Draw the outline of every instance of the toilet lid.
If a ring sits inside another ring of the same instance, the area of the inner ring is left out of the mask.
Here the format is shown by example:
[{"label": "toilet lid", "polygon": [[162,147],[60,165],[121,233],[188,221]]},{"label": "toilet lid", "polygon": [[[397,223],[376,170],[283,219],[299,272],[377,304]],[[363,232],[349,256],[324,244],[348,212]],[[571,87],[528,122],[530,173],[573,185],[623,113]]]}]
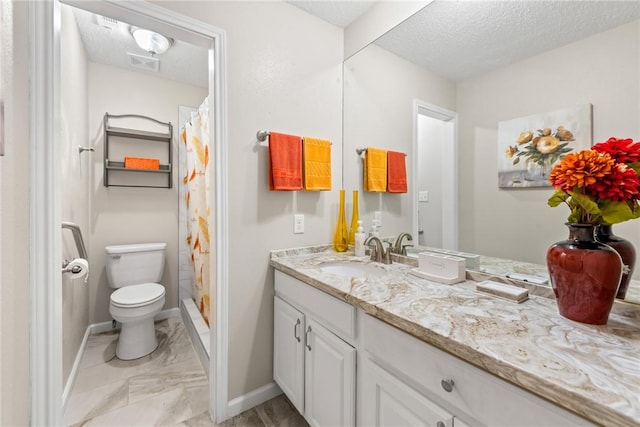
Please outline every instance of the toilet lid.
[{"label": "toilet lid", "polygon": [[140,284],[128,286],[118,289],[112,293],[110,298],[112,304],[122,307],[136,307],[153,303],[165,296],[165,290],[162,285],[155,283],[143,283],[145,284]]}]

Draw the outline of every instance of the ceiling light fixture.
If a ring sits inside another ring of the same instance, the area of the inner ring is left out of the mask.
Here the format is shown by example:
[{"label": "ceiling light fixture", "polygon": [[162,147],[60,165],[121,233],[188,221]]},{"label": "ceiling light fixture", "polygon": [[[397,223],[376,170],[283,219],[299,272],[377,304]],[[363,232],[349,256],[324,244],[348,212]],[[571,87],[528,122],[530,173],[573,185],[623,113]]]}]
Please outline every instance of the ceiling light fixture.
[{"label": "ceiling light fixture", "polygon": [[131,33],[136,42],[139,47],[148,52],[152,56],[166,52],[173,44],[173,39],[164,36],[158,33],[149,30],[133,27],[131,29]]}]

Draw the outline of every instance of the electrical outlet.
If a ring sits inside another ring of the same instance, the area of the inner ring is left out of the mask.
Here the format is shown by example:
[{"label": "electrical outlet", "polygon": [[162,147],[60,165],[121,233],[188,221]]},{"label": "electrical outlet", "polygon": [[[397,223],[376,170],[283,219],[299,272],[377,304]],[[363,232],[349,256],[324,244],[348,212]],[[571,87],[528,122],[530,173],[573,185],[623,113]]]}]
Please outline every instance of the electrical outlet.
[{"label": "electrical outlet", "polygon": [[420,191],[419,194],[419,202],[428,202],[429,200],[429,192],[427,191]]},{"label": "electrical outlet", "polygon": [[294,234],[303,234],[304,232],[304,215],[302,214],[295,214],[294,217]]},{"label": "electrical outlet", "polygon": [[376,222],[378,226],[382,226],[382,212],[380,211],[375,211],[374,214],[373,220],[376,221]]}]

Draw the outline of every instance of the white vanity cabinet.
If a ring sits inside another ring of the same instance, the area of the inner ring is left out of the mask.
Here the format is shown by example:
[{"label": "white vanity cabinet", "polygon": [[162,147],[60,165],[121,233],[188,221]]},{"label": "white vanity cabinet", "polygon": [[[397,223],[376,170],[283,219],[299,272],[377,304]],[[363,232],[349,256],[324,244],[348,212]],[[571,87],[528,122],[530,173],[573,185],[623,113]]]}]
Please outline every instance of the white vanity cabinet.
[{"label": "white vanity cabinet", "polygon": [[[274,324],[274,379],[295,406],[313,427],[359,426],[365,427],[418,426],[447,427],[485,427],[492,426],[545,427],[583,427],[596,425],[562,408],[423,341],[291,276],[276,270],[275,275]],[[356,356],[359,369],[356,376]]]},{"label": "white vanity cabinet", "polygon": [[[359,324],[361,328],[361,346],[358,350],[367,354],[365,366],[378,366],[374,373],[382,371],[386,375],[385,384],[391,384],[391,378],[397,382],[392,390],[396,390],[395,399],[400,403],[390,403],[386,406],[404,404],[406,408],[420,414],[435,414],[434,422],[418,422],[412,425],[464,427],[468,425],[479,426],[558,427],[596,426],[587,421],[503,380],[498,378],[381,321],[363,313],[359,313]],[[380,409],[375,407],[381,400],[375,401],[366,395],[373,393],[369,378],[360,378],[365,397],[361,401],[359,419],[366,420],[360,425],[384,425],[367,422]],[[400,393],[413,397],[411,409],[400,397]],[[439,408],[445,408],[456,417],[447,418],[447,412]],[[364,369],[362,375],[370,375]],[[384,390],[376,393],[382,394]]]},{"label": "white vanity cabinet", "polygon": [[355,425],[356,391],[356,349],[342,338],[353,339],[355,335],[355,308],[280,272],[276,272],[276,295],[274,299],[274,379],[297,409],[304,416],[311,426],[351,426]]},{"label": "white vanity cabinet", "polygon": [[361,385],[362,389],[358,392],[361,397],[361,412],[358,417],[358,425],[365,427],[416,426],[453,427],[458,427],[458,424],[454,424],[454,416],[425,397],[388,372],[370,359],[366,359],[358,373],[362,376]]}]

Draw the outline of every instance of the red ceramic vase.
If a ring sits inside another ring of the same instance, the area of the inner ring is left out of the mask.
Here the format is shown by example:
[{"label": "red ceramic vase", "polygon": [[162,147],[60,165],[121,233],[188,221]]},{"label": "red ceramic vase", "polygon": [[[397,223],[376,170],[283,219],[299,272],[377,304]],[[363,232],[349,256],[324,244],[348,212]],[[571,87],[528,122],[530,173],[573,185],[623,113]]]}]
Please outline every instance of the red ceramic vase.
[{"label": "red ceramic vase", "polygon": [[611,225],[599,225],[596,229],[596,239],[601,242],[615,249],[621,257],[625,267],[622,276],[616,297],[620,299],[624,299],[634,270],[636,258],[636,252],[632,243],[620,237],[613,234]]},{"label": "red ceramic vase", "polygon": [[569,238],[551,246],[547,253],[547,265],[552,285],[560,314],[569,319],[584,323],[596,325],[606,324],[618,289],[622,273],[622,260],[619,254],[613,249],[595,239],[595,225],[587,224],[574,224],[566,223],[569,230]]}]

